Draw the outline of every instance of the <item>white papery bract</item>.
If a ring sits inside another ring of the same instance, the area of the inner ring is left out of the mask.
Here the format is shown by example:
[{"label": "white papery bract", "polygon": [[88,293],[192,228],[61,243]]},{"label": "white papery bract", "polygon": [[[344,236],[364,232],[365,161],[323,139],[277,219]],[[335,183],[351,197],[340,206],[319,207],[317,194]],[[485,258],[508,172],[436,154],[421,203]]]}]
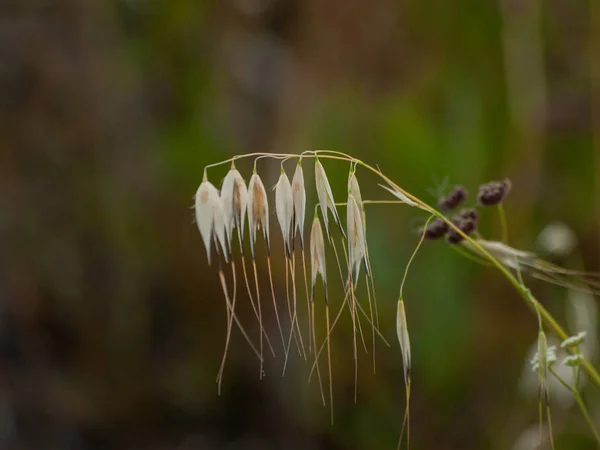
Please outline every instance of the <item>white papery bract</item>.
[{"label": "white papery bract", "polygon": [[248,187],[248,200],[247,207],[252,258],[255,256],[254,249],[256,238],[256,233],[258,229],[262,228],[264,238],[266,242],[268,251],[270,253],[269,232],[268,200],[264,185],[258,174],[254,173],[251,178]]},{"label": "white papery bract", "polygon": [[292,236],[292,242],[297,231],[299,233],[300,237],[301,248],[304,248],[304,243],[303,234],[305,217],[306,199],[306,195],[303,172],[300,159],[296,167],[291,186],[293,199],[294,211],[294,222]]},{"label": "white papery bract", "polygon": [[315,217],[312,225],[310,239],[311,271],[312,279],[311,298],[314,299],[315,286],[318,274],[321,274],[323,282],[326,302],[327,302],[327,279],[326,275],[325,252],[323,234],[321,225],[319,219]]},{"label": "white papery bract", "polygon": [[407,384],[410,376],[411,360],[411,349],[406,316],[404,305],[404,301],[402,299],[398,301],[396,323],[397,335],[401,350],[403,362],[405,383]]},{"label": "white papery bract", "polygon": [[206,249],[209,265],[211,262],[211,249],[213,238],[216,238],[220,244],[224,258],[228,261],[227,243],[225,237],[225,222],[224,213],[220,196],[218,190],[209,181],[204,180],[199,187],[195,196],[195,216],[197,225]]},{"label": "white papery bract", "polygon": [[414,201],[409,198],[402,192],[394,188],[391,188],[387,186],[379,184],[379,186],[383,188],[389,192],[397,198],[403,202],[409,205],[414,207],[418,205],[414,202]]},{"label": "white papery bract", "polygon": [[582,331],[577,334],[578,335],[571,336],[564,340],[561,344],[561,348],[573,347],[578,346],[583,342],[587,334],[587,332],[586,331]]},{"label": "white papery bract", "polygon": [[248,190],[241,174],[233,167],[223,180],[221,191],[221,199],[223,206],[225,225],[225,230],[230,251],[232,248],[232,241],[233,229],[237,227],[239,241],[241,250],[243,251],[243,242],[244,228],[248,196]]},{"label": "white papery bract", "polygon": [[338,225],[342,234],[345,236],[338,213],[336,208],[331,189],[326,173],[320,161],[316,160],[315,163],[315,181],[319,203],[328,238],[331,236],[330,233],[328,217],[327,213],[329,208],[332,212],[334,219]]},{"label": "white papery bract", "polygon": [[362,218],[362,214],[353,195],[349,194],[347,202],[347,230],[348,242],[349,264],[349,270],[353,277],[355,284],[358,280],[358,276],[360,271],[360,265],[366,258],[366,253],[365,236]]},{"label": "white papery bract", "polygon": [[275,204],[276,214],[282,233],[286,254],[290,255],[291,251],[290,240],[294,211],[292,189],[288,178],[282,167],[281,174],[275,188]]},{"label": "white papery bract", "polygon": [[[351,171],[349,176],[348,183],[348,189],[349,195],[353,196],[361,212],[363,230],[364,234],[364,238],[365,254],[367,247],[366,222],[366,214],[359,185],[354,171]],[[367,275],[370,275],[370,268],[368,259],[365,256],[365,270],[367,271]]]}]

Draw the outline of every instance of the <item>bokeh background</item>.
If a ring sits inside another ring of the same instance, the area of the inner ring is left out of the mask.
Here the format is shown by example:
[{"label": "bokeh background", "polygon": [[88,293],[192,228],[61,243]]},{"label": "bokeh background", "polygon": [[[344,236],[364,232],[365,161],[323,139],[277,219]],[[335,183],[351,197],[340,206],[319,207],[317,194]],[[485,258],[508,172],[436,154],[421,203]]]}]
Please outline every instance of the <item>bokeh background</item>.
[{"label": "bokeh background", "polygon": [[[283,357],[267,358],[266,377],[260,382],[257,361],[239,334],[234,332],[221,397],[214,382],[225,340],[225,308],[215,265],[210,268],[190,208],[205,165],[239,154],[260,151],[293,153],[322,148],[344,151],[375,165],[413,194],[433,203],[443,186],[465,185],[473,198],[480,183],[509,176],[514,187],[506,203],[511,243],[573,268],[600,270],[600,6],[596,0],[391,1],[325,0],[102,0],[3,0],[0,4],[0,447],[6,449],[388,449],[396,447],[405,401],[400,353],[395,340],[394,315],[400,277],[418,238],[415,231],[425,218],[407,206],[368,206],[369,243],[383,333],[393,346],[377,345],[377,374],[373,374],[371,354],[359,353],[358,399],[355,404],[351,328],[347,313],[333,336],[334,425],[314,383],[307,384],[309,365],[293,353],[284,379],[280,376]],[[536,320],[500,274],[463,259],[441,242],[425,245],[411,269],[405,292],[413,346],[412,449],[484,449],[537,448],[537,392],[524,375],[537,330]],[[595,342],[595,299],[533,281],[530,286],[557,318],[575,333],[583,322]],[[569,397],[558,393],[552,407],[558,448],[596,448],[589,432]],[[275,290],[282,307],[285,303],[285,275],[280,234],[272,227]],[[277,343],[263,252],[258,262],[267,325],[273,342]],[[343,199],[348,166],[326,161],[335,196]],[[331,308],[339,307],[342,292],[332,254],[328,254]],[[389,198],[371,175],[358,170],[364,197]],[[245,296],[240,295],[240,316],[256,340],[258,330]],[[267,187],[274,186],[280,166],[263,160],[258,166]],[[498,238],[497,216],[488,210],[482,217],[481,232]],[[597,423],[600,418],[600,395],[589,386],[583,392]],[[219,185],[226,168],[210,169],[212,183]],[[237,164],[246,178],[251,174],[250,162]],[[539,239],[540,232],[552,223],[550,238]],[[315,192],[309,188],[309,204],[314,205]],[[312,162],[304,165],[309,180]]]}]

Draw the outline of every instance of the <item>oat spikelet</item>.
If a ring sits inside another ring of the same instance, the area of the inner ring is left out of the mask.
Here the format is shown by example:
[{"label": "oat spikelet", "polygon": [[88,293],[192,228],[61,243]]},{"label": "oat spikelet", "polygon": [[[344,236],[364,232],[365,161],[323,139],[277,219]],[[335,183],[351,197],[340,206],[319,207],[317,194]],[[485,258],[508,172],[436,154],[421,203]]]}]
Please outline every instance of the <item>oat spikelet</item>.
[{"label": "oat spikelet", "polygon": [[225,227],[229,248],[232,249],[232,241],[233,229],[237,228],[240,247],[243,254],[243,242],[244,228],[248,198],[248,191],[243,178],[239,172],[233,166],[224,179],[221,190],[221,197],[225,218]]},{"label": "oat spikelet", "polygon": [[209,265],[211,261],[211,243],[214,233],[221,247],[223,257],[228,261],[228,254],[225,236],[225,221],[222,203],[217,189],[205,178],[198,189],[195,196],[195,215],[197,225],[206,248]]},{"label": "oat spikelet", "polygon": [[304,227],[306,203],[306,195],[303,171],[300,158],[296,167],[291,186],[292,190],[294,210],[294,229],[292,235],[292,242],[297,232],[300,235],[300,243],[302,250],[304,247]]},{"label": "oat spikelet", "polygon": [[317,158],[315,161],[315,181],[317,190],[317,194],[328,238],[330,238],[329,220],[327,214],[328,208],[332,213],[335,221],[338,225],[342,236],[346,237],[336,208],[335,203],[329,182],[323,166]]},{"label": "oat spikelet", "polygon": [[302,256],[303,273],[306,296],[308,331],[308,343],[309,355],[312,350],[311,340],[314,333],[311,331],[313,322],[307,284],[307,279],[305,258],[304,251],[304,227],[306,203],[306,195],[302,165],[302,159],[300,158],[297,163],[291,186],[292,190],[294,212],[293,217],[293,229],[291,235],[292,252],[294,252],[295,235],[298,233],[300,237],[300,245]]},{"label": "oat spikelet", "polygon": [[349,194],[347,202],[347,234],[348,238],[349,268],[354,283],[358,283],[358,277],[361,263],[364,262],[366,267],[365,234],[363,224],[363,216],[353,195]]},{"label": "oat spikelet", "polygon": [[311,231],[310,247],[311,261],[311,274],[312,276],[311,299],[314,300],[315,292],[315,287],[318,275],[320,274],[323,282],[326,302],[328,302],[327,295],[327,281],[325,259],[325,252],[322,228],[319,219],[315,216]]},{"label": "oat spikelet", "polygon": [[263,182],[258,174],[254,173],[250,180],[248,188],[248,199],[247,208],[252,258],[255,256],[254,248],[256,241],[256,234],[258,229],[262,228],[264,237],[267,247],[268,252],[270,252],[268,202],[266,191]]},{"label": "oat spikelet", "polygon": [[289,180],[282,167],[281,174],[275,188],[275,204],[276,214],[282,234],[286,253],[288,257],[291,253],[290,238],[294,212],[294,208],[292,190]]}]

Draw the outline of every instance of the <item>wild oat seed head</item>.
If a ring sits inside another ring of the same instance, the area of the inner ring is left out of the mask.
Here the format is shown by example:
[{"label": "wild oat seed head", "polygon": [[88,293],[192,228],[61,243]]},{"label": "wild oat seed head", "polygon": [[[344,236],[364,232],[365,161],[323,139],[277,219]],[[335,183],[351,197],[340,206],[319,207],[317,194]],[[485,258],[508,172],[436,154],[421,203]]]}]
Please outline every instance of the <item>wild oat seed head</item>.
[{"label": "wild oat seed head", "polygon": [[466,189],[462,186],[456,186],[447,196],[440,199],[438,205],[441,211],[445,212],[450,211],[461,205],[467,198],[468,195]]},{"label": "wild oat seed head", "polygon": [[405,383],[408,384],[408,380],[410,376],[411,364],[411,349],[404,303],[403,299],[398,301],[396,322],[397,330],[397,334],[401,350],[404,369],[404,373]]},{"label": "wild oat seed head", "polygon": [[211,260],[211,253],[212,233],[214,220],[213,217],[213,208],[210,201],[211,193],[217,189],[208,181],[203,181],[200,185],[195,196],[195,216],[196,222],[207,252],[208,263],[210,264]]},{"label": "wild oat seed head", "polygon": [[354,197],[360,209],[362,210],[363,202],[360,189],[355,173],[353,171],[349,173],[348,184],[348,193]]},{"label": "wild oat seed head", "polygon": [[220,197],[218,193],[215,188],[215,195],[211,196],[211,201],[213,208],[213,218],[214,222],[213,227],[214,227],[213,231],[216,238],[219,243],[222,250],[220,253],[224,258],[227,263],[228,259],[229,252],[227,244],[226,234],[225,227],[225,215],[222,202]]},{"label": "wild oat seed head", "polygon": [[267,251],[270,252],[269,233],[269,226],[268,203],[267,194],[260,176],[255,172],[250,179],[248,190],[248,202],[247,207],[252,257],[255,255],[254,248],[256,241],[256,233],[258,229],[262,228],[265,241],[267,245]]},{"label": "wild oat seed head", "polygon": [[290,240],[291,230],[294,212],[293,197],[291,185],[287,176],[282,168],[281,174],[275,188],[275,203],[276,215],[281,229],[286,252],[287,256],[291,254]]},{"label": "wild oat seed head", "polygon": [[294,230],[292,234],[292,241],[294,238],[297,231],[299,233],[300,237],[301,248],[304,248],[304,243],[303,234],[305,217],[306,201],[306,195],[303,172],[300,159],[296,167],[291,186],[292,190],[294,209]]},{"label": "wild oat seed head", "polygon": [[322,228],[319,219],[315,216],[311,229],[310,242],[311,270],[312,279],[311,298],[314,299],[315,286],[318,274],[321,274],[325,290],[326,302],[327,300],[327,286],[326,275],[325,252],[324,242]]},{"label": "wild oat seed head", "polygon": [[240,246],[242,249],[246,211],[248,199],[248,191],[245,183],[239,171],[234,168],[232,168],[223,180],[221,191],[221,197],[225,219],[225,227],[229,249],[232,250],[232,241],[233,229],[237,227]]},{"label": "wild oat seed head", "polygon": [[353,281],[357,284],[361,262],[365,261],[366,253],[366,248],[364,228],[363,227],[362,214],[353,195],[349,193],[347,203],[347,234],[348,242],[349,264],[349,271],[354,273],[353,276]]},{"label": "wild oat seed head", "polygon": [[195,199],[195,210],[196,222],[205,246],[207,253],[208,262],[211,263],[211,248],[213,237],[216,237],[221,247],[223,256],[227,262],[228,254],[225,236],[225,225],[224,214],[221,200],[217,189],[208,181],[203,181],[196,192]]},{"label": "wild oat seed head", "polygon": [[328,237],[330,236],[329,222],[327,213],[328,209],[332,212],[335,221],[338,225],[342,234],[344,235],[344,233],[338,213],[335,204],[333,196],[329,182],[323,166],[320,161],[315,160],[315,181],[319,203]]}]

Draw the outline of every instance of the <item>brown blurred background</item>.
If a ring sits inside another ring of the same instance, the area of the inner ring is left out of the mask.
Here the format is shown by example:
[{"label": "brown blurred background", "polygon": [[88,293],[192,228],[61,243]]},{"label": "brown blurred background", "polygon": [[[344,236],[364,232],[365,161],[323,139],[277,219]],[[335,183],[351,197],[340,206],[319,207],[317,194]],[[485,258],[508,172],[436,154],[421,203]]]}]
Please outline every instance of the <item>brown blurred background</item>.
[{"label": "brown blurred background", "polygon": [[[266,378],[259,382],[257,362],[238,333],[234,334],[220,398],[214,382],[225,340],[225,309],[215,266],[210,268],[190,208],[204,166],[243,152],[290,152],[322,148],[344,151],[378,166],[407,190],[432,203],[443,180],[468,187],[473,199],[478,185],[493,178],[511,177],[514,188],[506,203],[512,244],[575,268],[599,270],[600,96],[600,7],[597,1],[539,0],[456,1],[258,0],[210,1],[188,0],[1,0],[0,5],[0,449],[395,449],[405,404],[400,355],[395,339],[394,316],[399,280],[418,236],[413,232],[424,217],[407,207],[369,207],[369,245],[380,307],[381,329],[393,347],[377,347],[377,374],[372,374],[371,355],[360,354],[358,401],[354,403],[351,323],[346,316],[333,338],[336,421],[332,426],[315,384],[307,384],[309,367],[293,351],[285,379],[280,376],[282,358],[267,359]],[[537,390],[522,386],[529,350],[538,332],[535,319],[500,275],[461,258],[441,243],[424,247],[413,265],[405,291],[413,344],[412,449],[478,449],[535,448],[537,424]],[[595,301],[534,281],[530,286],[562,323],[576,327],[571,309],[590,319],[587,332],[595,340]],[[553,406],[557,448],[596,448],[573,402],[559,398]],[[539,244],[538,233],[558,220],[578,242],[561,253]],[[275,290],[281,297],[285,291],[283,253],[272,215]],[[326,162],[335,195],[343,198],[348,167]],[[372,176],[358,172],[365,198],[385,198]],[[341,292],[332,255],[328,255],[332,305],[339,305]],[[259,336],[245,297],[240,297],[240,315],[255,337]],[[600,395],[588,387],[583,393],[596,420],[600,418]],[[278,164],[263,162],[259,166],[267,187],[274,186]],[[482,232],[498,238],[497,216],[486,211]],[[270,304],[264,257],[258,265],[264,304]],[[225,168],[210,171],[211,181],[219,186]],[[271,338],[277,343],[273,317],[266,315]],[[252,162],[237,166],[249,178]],[[316,195],[309,191],[309,210]]]}]

